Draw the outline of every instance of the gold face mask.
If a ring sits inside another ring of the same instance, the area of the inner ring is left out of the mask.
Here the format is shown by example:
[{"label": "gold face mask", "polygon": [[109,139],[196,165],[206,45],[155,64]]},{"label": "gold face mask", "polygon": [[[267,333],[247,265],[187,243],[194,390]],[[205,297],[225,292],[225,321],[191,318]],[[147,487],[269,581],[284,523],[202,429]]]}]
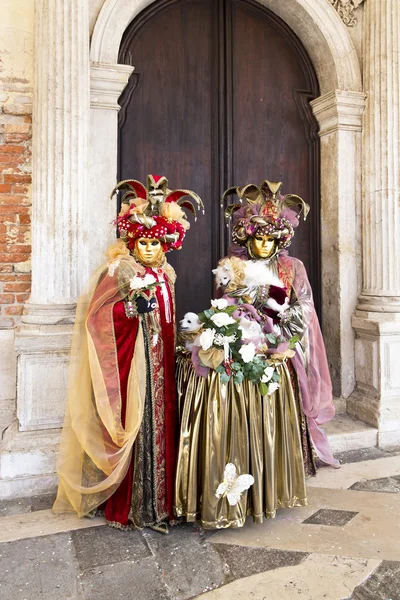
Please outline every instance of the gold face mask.
[{"label": "gold face mask", "polygon": [[274,237],[266,235],[256,235],[251,241],[251,249],[254,256],[265,259],[269,257],[273,253],[276,241]]},{"label": "gold face mask", "polygon": [[134,255],[137,261],[145,266],[154,267],[160,266],[164,260],[164,252],[159,239],[138,238],[135,242]]}]

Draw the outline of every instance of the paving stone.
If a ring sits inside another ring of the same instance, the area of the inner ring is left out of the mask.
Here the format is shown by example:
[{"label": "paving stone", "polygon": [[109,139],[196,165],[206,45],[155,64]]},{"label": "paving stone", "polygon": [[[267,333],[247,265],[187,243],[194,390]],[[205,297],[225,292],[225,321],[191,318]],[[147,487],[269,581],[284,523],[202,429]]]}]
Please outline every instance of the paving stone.
[{"label": "paving stone", "polygon": [[152,555],[145,541],[141,532],[137,530],[125,531],[120,530],[104,525],[105,526],[92,527],[71,532],[73,543],[81,570],[89,569],[97,566],[114,564],[127,561],[139,561]]},{"label": "paving stone", "polygon": [[143,534],[154,556],[170,595],[175,600],[182,600],[196,596],[203,592],[218,587],[228,580],[233,580],[229,575],[229,569],[225,568],[218,552],[208,540],[212,539],[196,526],[191,524],[182,524],[170,529],[169,535],[165,535],[146,529]]},{"label": "paving stone", "polygon": [[40,510],[50,509],[54,503],[55,497],[53,493],[44,495],[20,498],[10,499],[0,501],[0,516],[8,516],[28,513]]},{"label": "paving stone", "polygon": [[0,517],[7,516],[11,516],[15,515],[24,514],[31,512],[31,503],[29,498],[17,498],[15,499],[9,499],[0,501]]},{"label": "paving stone", "polygon": [[78,567],[70,535],[66,533],[52,535],[5,543],[0,545],[0,597],[9,600],[38,600],[83,600],[78,577]]},{"label": "paving stone", "polygon": [[396,561],[383,561],[380,565],[365,582],[355,588],[351,597],[349,600],[400,600],[400,562]]},{"label": "paving stone", "polygon": [[[163,581],[163,577],[156,565],[154,558],[150,557],[136,562],[132,561],[106,565],[99,568],[94,568],[87,571],[81,576],[82,587],[85,600],[170,600],[171,598]],[[120,537],[124,532],[119,531]],[[57,600],[55,596],[53,600]]]},{"label": "paving stone", "polygon": [[[341,464],[345,464],[349,463],[360,462],[393,456],[400,454],[400,448],[394,448],[390,451],[380,449],[376,447],[369,448],[350,450],[335,454],[335,457],[339,460]],[[330,466],[323,463],[319,466]]]},{"label": "paving stone", "polygon": [[31,511],[33,512],[43,510],[51,509],[53,505],[56,498],[55,494],[45,494],[47,495],[35,496],[31,498]]},{"label": "paving stone", "polygon": [[305,552],[288,551],[263,548],[256,548],[236,545],[220,544],[215,544],[214,547],[219,554],[222,562],[229,567],[229,570],[232,575],[232,580],[238,579],[278,568],[298,565],[310,555]]},{"label": "paving stone", "polygon": [[345,525],[353,518],[359,513],[357,512],[340,510],[328,509],[321,509],[302,522],[305,524],[323,525],[343,527]]},{"label": "paving stone", "polygon": [[371,480],[362,480],[353,484],[349,489],[353,490],[366,491],[376,492],[395,493],[400,493],[400,475],[395,476],[375,479]]}]

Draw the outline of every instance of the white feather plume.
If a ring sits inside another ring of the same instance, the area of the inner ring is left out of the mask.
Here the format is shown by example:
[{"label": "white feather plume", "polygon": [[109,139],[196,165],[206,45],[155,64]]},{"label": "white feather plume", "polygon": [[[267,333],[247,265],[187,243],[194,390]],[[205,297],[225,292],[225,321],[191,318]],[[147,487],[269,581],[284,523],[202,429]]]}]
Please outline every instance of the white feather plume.
[{"label": "white feather plume", "polygon": [[268,285],[272,285],[278,287],[284,287],[278,276],[274,274],[266,264],[260,261],[247,261],[245,264],[244,284],[250,288],[258,286]]}]

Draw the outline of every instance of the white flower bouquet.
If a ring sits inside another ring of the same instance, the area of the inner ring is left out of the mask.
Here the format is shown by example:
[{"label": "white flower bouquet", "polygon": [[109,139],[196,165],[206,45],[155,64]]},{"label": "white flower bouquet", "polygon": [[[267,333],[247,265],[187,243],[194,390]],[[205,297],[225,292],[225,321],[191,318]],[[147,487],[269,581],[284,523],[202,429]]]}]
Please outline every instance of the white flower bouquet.
[{"label": "white flower bouquet", "polygon": [[[219,373],[222,382],[226,383],[232,378],[235,383],[240,384],[245,378],[259,386],[263,395],[272,394],[279,386],[280,377],[277,368],[278,364],[290,356],[289,347],[293,347],[299,338],[293,338],[288,342],[279,336],[281,331],[265,334],[259,324],[255,321],[249,323],[240,316],[240,311],[244,307],[239,304],[231,304],[225,299],[211,300],[211,307],[198,315],[202,327],[193,349],[192,356],[193,362],[198,361],[201,368],[211,368]],[[283,353],[279,350],[282,346]]]}]

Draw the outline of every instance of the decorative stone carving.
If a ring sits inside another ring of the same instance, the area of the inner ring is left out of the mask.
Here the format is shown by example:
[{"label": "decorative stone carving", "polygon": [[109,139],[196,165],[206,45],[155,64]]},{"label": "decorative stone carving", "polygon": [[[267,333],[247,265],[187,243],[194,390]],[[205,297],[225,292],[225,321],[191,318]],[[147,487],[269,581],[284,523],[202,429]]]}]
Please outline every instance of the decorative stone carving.
[{"label": "decorative stone carving", "polygon": [[358,7],[365,0],[329,0],[338,13],[342,20],[346,25],[350,27],[354,27],[357,23],[357,18],[354,12]]}]

